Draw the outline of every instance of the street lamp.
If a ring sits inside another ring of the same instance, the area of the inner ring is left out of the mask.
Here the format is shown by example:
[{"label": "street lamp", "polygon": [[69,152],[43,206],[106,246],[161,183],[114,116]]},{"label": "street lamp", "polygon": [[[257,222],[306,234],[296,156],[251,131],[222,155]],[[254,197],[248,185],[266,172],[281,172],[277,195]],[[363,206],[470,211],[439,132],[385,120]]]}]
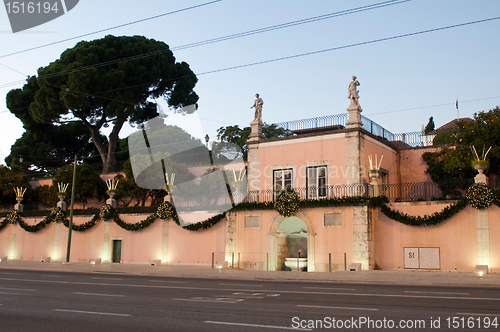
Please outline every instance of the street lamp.
[{"label": "street lamp", "polygon": [[208,150],[208,143],[210,139],[209,135],[207,133],[205,137],[206,145],[206,146]]}]

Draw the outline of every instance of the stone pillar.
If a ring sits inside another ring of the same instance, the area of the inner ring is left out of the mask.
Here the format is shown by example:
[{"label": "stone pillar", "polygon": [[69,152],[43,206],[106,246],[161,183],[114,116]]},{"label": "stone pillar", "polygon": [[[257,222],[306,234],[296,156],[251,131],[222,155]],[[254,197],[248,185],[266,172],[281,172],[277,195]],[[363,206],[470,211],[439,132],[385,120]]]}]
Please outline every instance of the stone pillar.
[{"label": "stone pillar", "polygon": [[[489,218],[488,209],[476,210],[477,226],[477,236],[478,256],[478,260],[477,265],[488,265],[488,268],[490,268],[490,260],[489,227]],[[475,183],[483,183],[488,185],[488,177],[484,173],[484,169],[480,169],[476,168],[480,172],[475,178]]]},{"label": "stone pillar", "polygon": [[104,227],[104,234],[103,253],[102,262],[105,263],[111,262],[110,245],[110,235],[109,237],[110,225],[111,222],[112,221],[108,220],[103,222],[105,223]]},{"label": "stone pillar", "polygon": [[229,211],[225,213],[226,217],[226,221],[225,240],[225,259],[228,263],[228,266],[234,268],[232,265],[233,257],[234,253],[234,258],[235,266],[237,266],[237,260],[238,258],[236,252],[236,217],[237,213],[234,211]]},{"label": "stone pillar", "polygon": [[364,146],[364,136],[361,131],[357,130],[345,133],[345,172],[342,173],[346,175],[345,183],[349,185],[346,192],[346,196],[360,196],[364,194],[365,186],[362,184],[365,177]]},{"label": "stone pillar", "polygon": [[52,257],[53,257],[52,261],[59,261],[59,242],[60,224],[62,223],[56,223],[55,226],[54,244],[53,253]]},{"label": "stone pillar", "polygon": [[359,105],[352,104],[347,108],[348,114],[347,128],[361,128],[362,126],[362,122],[360,117],[360,113],[363,111]]},{"label": "stone pillar", "polygon": [[488,265],[490,268],[490,255],[489,232],[489,226],[488,209],[484,209],[480,210],[477,210],[477,234],[478,256],[478,260],[477,265]]},{"label": "stone pillar", "polygon": [[168,262],[168,243],[169,225],[169,221],[167,220],[163,220],[162,235],[162,249],[161,264],[165,266]]},{"label": "stone pillar", "polygon": [[252,143],[249,139],[248,144],[247,164],[248,164],[247,170],[247,174],[248,202],[258,202],[258,191],[260,190],[259,185],[259,154],[258,143]]},{"label": "stone pillar", "polygon": [[353,206],[353,259],[352,263],[362,263],[362,270],[374,269],[373,233],[373,227],[371,217],[371,212],[368,206]]},{"label": "stone pillar", "polygon": [[307,271],[310,272],[314,272],[315,270],[315,234],[313,233],[308,233],[307,236]]},{"label": "stone pillar", "polygon": [[12,225],[11,241],[10,246],[10,251],[8,259],[10,260],[14,260],[17,258],[16,255],[16,233],[18,225],[17,223]]},{"label": "stone pillar", "polygon": [[259,140],[264,138],[262,132],[263,122],[258,120],[254,120],[250,123],[251,127],[251,132],[249,136],[249,141],[254,141]]}]

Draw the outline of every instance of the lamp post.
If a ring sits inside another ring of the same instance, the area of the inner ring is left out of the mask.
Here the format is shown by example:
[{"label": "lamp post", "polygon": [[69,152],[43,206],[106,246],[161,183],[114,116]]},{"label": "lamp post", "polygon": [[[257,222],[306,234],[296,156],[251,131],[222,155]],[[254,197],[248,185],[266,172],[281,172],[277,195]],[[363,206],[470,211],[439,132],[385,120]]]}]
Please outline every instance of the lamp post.
[{"label": "lamp post", "polygon": [[205,139],[207,149],[208,149],[208,145],[210,138],[208,134],[206,134]]}]

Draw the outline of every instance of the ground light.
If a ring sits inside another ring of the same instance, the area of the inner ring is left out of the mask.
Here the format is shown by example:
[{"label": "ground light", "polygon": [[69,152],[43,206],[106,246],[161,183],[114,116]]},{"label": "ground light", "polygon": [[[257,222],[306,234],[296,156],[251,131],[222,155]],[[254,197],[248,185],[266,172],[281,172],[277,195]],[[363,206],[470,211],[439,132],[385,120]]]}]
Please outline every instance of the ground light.
[{"label": "ground light", "polygon": [[478,274],[479,276],[483,276],[484,274],[488,274],[488,265],[476,265],[474,269],[474,273]]}]

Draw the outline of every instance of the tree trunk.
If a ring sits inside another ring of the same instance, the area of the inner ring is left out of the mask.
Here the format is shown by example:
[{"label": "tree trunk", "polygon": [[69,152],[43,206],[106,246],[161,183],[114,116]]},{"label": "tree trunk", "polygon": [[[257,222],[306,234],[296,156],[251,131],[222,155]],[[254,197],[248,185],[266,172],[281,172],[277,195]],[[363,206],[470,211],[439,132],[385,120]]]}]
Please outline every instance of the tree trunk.
[{"label": "tree trunk", "polygon": [[111,173],[115,171],[116,160],[115,158],[116,148],[119,137],[119,133],[124,123],[126,118],[117,118],[113,129],[108,138],[108,149],[107,154],[105,160],[103,158],[103,166],[102,173],[105,174]]}]

